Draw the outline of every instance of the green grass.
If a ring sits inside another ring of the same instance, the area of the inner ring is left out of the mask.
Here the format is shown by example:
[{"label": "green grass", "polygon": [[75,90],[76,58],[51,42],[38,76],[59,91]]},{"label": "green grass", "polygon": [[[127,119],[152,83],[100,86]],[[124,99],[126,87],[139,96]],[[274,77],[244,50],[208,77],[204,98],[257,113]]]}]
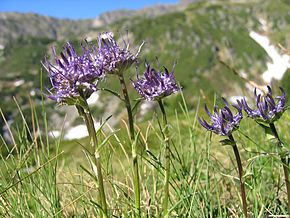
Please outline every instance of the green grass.
[{"label": "green grass", "polygon": [[[217,2],[213,3],[202,2],[190,5],[184,10],[166,14],[152,18],[138,17],[122,19],[108,26],[84,34],[88,36],[97,36],[99,32],[110,30],[124,34],[125,30],[129,31],[131,48],[136,48],[143,40],[147,41],[141,53],[139,70],[141,74],[145,70],[144,63],[145,58],[154,65],[155,56],[159,57],[160,63],[170,69],[174,62],[178,61],[175,70],[177,79],[183,89],[184,94],[192,108],[201,92],[206,99],[211,99],[215,94],[225,96],[238,95],[244,87],[243,81],[218,62],[218,54],[224,61],[237,70],[247,73],[248,78],[260,85],[261,75],[266,69],[267,56],[264,50],[248,36],[250,30],[258,31],[261,25],[258,20],[260,15],[268,21],[271,31],[267,33],[273,43],[282,45],[287,49],[289,30],[289,4],[282,0],[270,0],[265,2],[253,1],[242,3]],[[59,52],[66,40],[70,40],[74,45],[78,45],[82,38],[76,38],[73,34],[72,37],[61,41],[53,42],[49,39],[35,38],[28,37],[11,43],[5,47],[4,56],[2,57],[0,72],[1,106],[7,110],[3,111],[7,117],[18,116],[10,101],[14,95],[21,105],[29,107],[29,98],[28,93],[32,90],[36,91],[37,96],[40,97],[40,92],[34,87],[40,87],[39,79],[40,63],[45,54],[51,54],[50,47],[53,43]],[[114,87],[115,91],[119,91],[118,81],[109,78],[105,86]],[[173,98],[168,101],[170,106],[169,113],[174,114],[177,100]],[[13,88],[11,83],[18,79],[24,79],[25,85]],[[282,82],[285,89],[289,89],[289,77],[286,73]],[[49,117],[54,113],[50,111],[55,111],[52,105],[47,104]],[[45,73],[43,79],[44,87],[49,87],[49,82]],[[106,105],[108,95],[102,94],[101,99]],[[103,114],[104,110],[97,108],[94,115]],[[127,75],[134,78],[136,72],[132,69]],[[137,97],[137,93],[129,86],[130,92],[134,93],[133,97]],[[3,122],[0,118],[0,130],[3,126]],[[24,111],[26,117],[30,113]],[[81,47],[76,46],[77,50]]]},{"label": "green grass", "polygon": [[[42,123],[39,127],[44,134],[39,135],[28,129],[26,125],[27,121],[22,120],[23,126],[15,136],[17,147],[12,153],[2,155],[0,182],[0,212],[2,216],[9,217],[13,216],[22,217],[32,216],[39,217],[98,217],[98,212],[96,184],[92,175],[89,165],[82,150],[89,145],[88,139],[71,141],[53,140],[47,138],[45,126],[49,127],[49,123],[39,122],[37,117],[45,117],[42,110],[42,115],[35,113],[34,122],[36,126]],[[231,146],[222,146],[219,142],[222,138],[211,134],[200,127],[196,120],[197,110],[190,110],[184,101],[179,101],[179,108],[169,116],[171,149],[172,153],[172,172],[170,180],[170,207],[172,217],[217,217],[242,216],[236,165]],[[250,214],[254,217],[264,217],[268,215],[286,215],[286,197],[281,165],[278,156],[279,150],[266,138],[262,129],[249,119],[244,119],[240,128],[234,135],[238,143],[245,172],[246,191]],[[102,133],[101,139],[113,134],[102,150],[102,158],[108,204],[111,214],[117,217],[126,216],[131,217],[133,212],[132,176],[130,161],[130,148],[126,127],[122,124],[112,134],[110,129]],[[164,146],[160,130],[158,126],[158,111],[150,113],[152,119],[136,124],[140,130],[139,146],[140,170],[142,189],[142,217],[158,217],[161,213],[162,189],[164,177],[163,166]],[[288,149],[290,115],[289,110],[277,123],[278,132]],[[201,109],[200,116],[204,113]]]},{"label": "green grass", "polygon": [[[254,29],[260,26],[255,16],[258,11],[267,16],[274,28],[269,37],[277,43],[287,44],[286,36],[289,31],[289,4],[285,1],[268,1],[263,4],[252,3],[244,4],[214,4],[200,3],[191,5],[184,11],[167,14],[153,19],[139,17],[121,20],[105,28],[113,31],[127,29],[133,36],[133,44],[138,45],[143,39],[147,42],[141,54],[140,74],[144,69],[143,63],[145,58],[153,63],[157,55],[161,64],[170,68],[177,59],[176,77],[182,87],[184,98],[179,94],[167,98],[164,102],[170,125],[170,137],[172,156],[172,172],[170,180],[170,203],[171,217],[242,217],[242,212],[238,177],[232,147],[219,144],[222,137],[213,135],[201,128],[196,119],[197,114],[205,116],[202,105],[206,103],[212,105],[214,96],[227,96],[238,93],[244,85],[243,81],[218,62],[214,48],[218,47],[226,62],[236,69],[247,71],[251,80],[260,81],[259,72],[264,72],[266,59],[264,51],[248,35],[247,25]],[[8,46],[1,61],[0,77],[1,93],[1,109],[6,119],[13,117],[14,121],[11,127],[16,147],[6,144],[1,135],[0,188],[0,213],[2,217],[99,217],[96,181],[83,150],[89,146],[89,138],[70,141],[49,138],[47,132],[55,127],[49,122],[52,114],[59,113],[54,103],[41,102],[41,91],[35,98],[28,95],[29,90],[49,84],[46,75],[39,81],[38,73],[41,60],[52,42],[47,39],[23,39]],[[268,140],[262,129],[253,121],[246,118],[242,122],[240,129],[234,133],[241,153],[245,174],[246,190],[250,216],[255,217],[262,217],[287,214],[285,186],[279,156],[279,151],[272,141]],[[134,201],[131,166],[131,150],[125,123],[121,121],[111,130],[107,125],[99,137],[103,141],[108,135],[112,134],[102,150],[103,171],[110,214],[116,217],[133,217]],[[162,122],[156,106],[136,125],[140,131],[138,150],[140,165],[142,200],[142,217],[160,217],[163,195],[164,167],[164,145],[158,122]],[[277,123],[277,129],[288,150],[289,138],[290,113],[289,109]],[[111,87],[118,92],[120,87],[117,79],[109,75],[107,81],[99,85],[106,87]],[[5,86],[16,78],[24,78],[25,86],[13,88]],[[102,117],[106,107],[94,107],[92,111],[95,118]],[[122,103],[113,116],[126,120]],[[281,82],[289,96],[289,73]],[[104,105],[111,100],[109,93],[101,92]],[[129,92],[132,98],[137,98],[137,94],[130,85]],[[126,75],[126,79],[136,76],[133,68]],[[55,42],[59,51],[64,42]],[[74,125],[83,123],[82,119],[75,119]],[[283,20],[287,24],[286,28],[279,25]],[[0,117],[0,130],[5,121]],[[72,44],[77,44],[79,40],[73,40]],[[279,84],[275,82],[275,93]],[[253,24],[247,24],[250,19]],[[230,50],[231,56],[226,55]],[[222,102],[217,98],[216,103]]]}]

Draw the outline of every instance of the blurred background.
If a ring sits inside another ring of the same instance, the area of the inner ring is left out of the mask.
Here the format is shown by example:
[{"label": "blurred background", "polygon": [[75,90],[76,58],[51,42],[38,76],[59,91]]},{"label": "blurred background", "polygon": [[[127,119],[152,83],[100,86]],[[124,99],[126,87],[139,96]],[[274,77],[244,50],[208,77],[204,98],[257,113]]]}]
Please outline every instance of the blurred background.
[{"label": "blurred background", "polygon": [[[65,42],[69,41],[78,46],[85,37],[89,41],[94,41],[100,32],[107,31],[112,31],[118,39],[122,34],[129,39],[133,52],[137,50],[142,41],[147,41],[141,52],[139,72],[143,73],[145,59],[157,66],[155,59],[156,55],[162,64],[169,68],[177,61],[175,73],[190,109],[197,109],[199,103],[213,102],[216,97],[223,96],[229,99],[233,102],[242,95],[251,95],[254,85],[261,86],[269,84],[275,87],[284,86],[289,96],[290,92],[290,77],[288,68],[290,67],[290,0],[284,0],[171,0],[123,1],[111,0],[107,1],[91,0],[78,1],[37,0],[0,0],[0,106],[2,113],[0,117],[0,131],[2,140],[12,144],[9,129],[17,132],[23,125],[34,126],[32,117],[40,114],[44,103],[47,114],[49,132],[52,138],[60,136],[60,129],[64,126],[64,139],[69,140],[82,137],[86,135],[82,120],[78,117],[74,107],[57,107],[55,103],[47,99],[42,100],[42,93],[50,87],[46,72],[42,69],[41,61],[45,55],[51,56],[50,46],[56,45],[59,51]],[[118,99],[101,92],[92,96],[89,101],[93,109],[94,117],[99,120],[113,114],[110,123],[113,127],[121,119],[126,117]],[[148,112],[154,108],[156,104],[148,103],[141,103],[137,117],[139,121],[150,119]],[[176,107],[182,99],[181,95],[176,95],[169,98],[166,103],[169,113],[174,114]],[[110,77],[104,84],[115,90],[119,90],[118,81]],[[131,69],[127,77],[134,77],[136,69]],[[27,121],[25,125],[22,121],[22,117],[18,105]],[[138,97],[131,86],[133,96]]]}]

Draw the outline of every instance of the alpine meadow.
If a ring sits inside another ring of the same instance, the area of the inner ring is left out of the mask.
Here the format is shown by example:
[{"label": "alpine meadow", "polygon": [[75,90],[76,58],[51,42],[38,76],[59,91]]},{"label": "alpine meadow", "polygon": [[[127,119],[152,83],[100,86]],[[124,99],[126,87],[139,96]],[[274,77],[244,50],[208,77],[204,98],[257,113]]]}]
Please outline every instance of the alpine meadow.
[{"label": "alpine meadow", "polygon": [[181,0],[173,4],[158,4],[134,10],[124,9],[106,12],[90,19],[64,19],[41,15],[36,13],[0,12],[0,158],[0,217],[6,217],[171,217],[216,218],[231,217],[257,218],[272,217],[290,217],[290,188],[289,175],[290,153],[290,69],[290,0]]}]

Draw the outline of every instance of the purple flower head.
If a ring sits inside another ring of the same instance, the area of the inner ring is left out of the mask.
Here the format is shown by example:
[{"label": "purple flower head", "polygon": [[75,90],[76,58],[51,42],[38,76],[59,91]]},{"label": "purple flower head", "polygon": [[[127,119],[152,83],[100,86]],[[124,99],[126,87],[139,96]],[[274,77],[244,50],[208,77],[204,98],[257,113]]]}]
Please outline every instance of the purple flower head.
[{"label": "purple flower head", "polygon": [[169,74],[169,71],[164,66],[164,70],[165,71],[161,72],[160,67],[160,65],[158,70],[156,70],[146,63],[146,70],[143,76],[140,78],[137,72],[137,81],[132,81],[132,84],[139,94],[141,96],[147,100],[148,101],[158,100],[170,95],[179,91],[181,89],[177,86],[176,81],[174,75],[174,70],[175,64],[173,67],[171,72]]},{"label": "purple flower head", "polygon": [[96,91],[96,86],[98,79],[102,77],[102,72],[96,67],[93,64],[88,53],[84,53],[82,56],[78,56],[75,51],[73,47],[70,43],[66,43],[63,50],[60,54],[61,58],[58,58],[54,46],[52,49],[53,55],[55,60],[55,64],[52,64],[46,57],[43,63],[44,68],[48,71],[52,87],[49,91],[50,93],[48,96],[49,98],[58,102],[59,103],[74,104],[75,100],[82,94],[86,99],[90,96],[93,91]]},{"label": "purple flower head", "polygon": [[205,110],[208,115],[210,118],[211,124],[209,124],[202,118],[198,117],[198,119],[201,125],[208,130],[220,135],[225,136],[229,136],[234,131],[238,129],[239,127],[240,122],[243,117],[242,113],[242,109],[240,106],[232,105],[232,106],[236,108],[238,112],[236,115],[233,115],[233,112],[230,110],[228,102],[224,99],[223,99],[225,106],[218,111],[218,107],[216,104],[214,107],[214,112],[212,115],[209,111],[208,107],[205,104]]},{"label": "purple flower head", "polygon": [[98,40],[98,48],[94,48],[92,49],[95,56],[95,58],[94,56],[96,66],[97,66],[102,69],[105,73],[114,74],[121,74],[127,69],[135,62],[137,61],[137,58],[144,43],[141,44],[137,53],[134,55],[130,52],[129,47],[129,43],[127,42],[123,39],[123,46],[118,45],[116,41],[114,40],[113,35],[111,32],[106,32],[104,33],[99,35]]},{"label": "purple flower head", "polygon": [[[242,107],[249,117],[256,120],[257,122],[272,123],[279,119],[283,113],[287,108],[285,104],[286,102],[286,94],[284,90],[280,87],[282,94],[281,96],[277,96],[274,98],[272,94],[271,86],[267,86],[269,92],[265,95],[257,94],[256,87],[254,90],[255,101],[256,105],[256,109],[253,109],[248,106],[248,104],[245,99],[238,101],[238,104]],[[277,99],[276,101],[274,100]]]}]

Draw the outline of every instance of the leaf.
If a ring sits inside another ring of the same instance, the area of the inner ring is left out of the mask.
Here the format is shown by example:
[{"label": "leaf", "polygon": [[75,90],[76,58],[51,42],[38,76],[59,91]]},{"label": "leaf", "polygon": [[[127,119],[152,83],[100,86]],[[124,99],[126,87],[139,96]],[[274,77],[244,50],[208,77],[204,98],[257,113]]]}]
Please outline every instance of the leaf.
[{"label": "leaf", "polygon": [[83,108],[85,112],[89,109],[87,109],[88,106],[86,102],[86,100],[81,97],[69,97],[65,99],[65,103],[68,105],[77,105]]},{"label": "leaf", "polygon": [[141,98],[139,98],[134,101],[136,101],[133,107],[132,106],[132,111],[135,115],[137,112],[137,108],[143,99]]},{"label": "leaf", "polygon": [[90,173],[89,170],[88,170],[82,166],[81,167],[84,171],[90,175],[95,181],[97,184],[97,177],[98,175],[97,168],[90,156],[91,155],[88,155],[85,151],[84,153],[89,163],[91,168],[94,173],[95,174]]},{"label": "leaf", "polygon": [[[94,181],[97,182],[97,179],[95,175],[94,175],[87,169],[82,165],[80,165],[80,168],[86,172],[91,178],[93,178]],[[96,184],[97,186],[97,183]]]},{"label": "leaf", "polygon": [[289,156],[289,151],[286,147],[282,146],[280,150],[279,148],[279,155],[281,158],[285,158]]},{"label": "leaf", "polygon": [[113,132],[104,139],[101,143],[102,144],[99,144],[95,153],[95,155],[99,154],[100,150],[105,146],[110,138],[115,134],[116,134],[117,131],[115,131]]},{"label": "leaf", "polygon": [[138,131],[138,133],[136,135],[134,140],[132,144],[132,156],[133,158],[137,157],[137,153],[136,148],[137,143],[140,133],[140,131]]},{"label": "leaf", "polygon": [[120,94],[113,90],[106,88],[102,88],[99,90],[106,91],[112,94],[118,98],[122,101],[124,101],[124,100],[120,95]]},{"label": "leaf", "polygon": [[243,175],[243,179],[246,180],[248,178],[254,177],[256,175],[252,172],[247,172]]},{"label": "leaf", "polygon": [[258,123],[260,126],[261,127],[263,128],[266,135],[266,139],[268,140],[272,140],[276,138],[275,137],[270,127],[265,125],[261,123]]},{"label": "leaf", "polygon": [[229,139],[223,139],[225,140],[220,140],[220,142],[222,146],[229,145],[234,146],[235,144],[235,142]]},{"label": "leaf", "polygon": [[99,134],[101,131],[103,127],[108,121],[112,116],[111,114],[110,116],[108,116],[104,122],[102,122],[98,129],[96,131],[96,135],[100,135]]}]

